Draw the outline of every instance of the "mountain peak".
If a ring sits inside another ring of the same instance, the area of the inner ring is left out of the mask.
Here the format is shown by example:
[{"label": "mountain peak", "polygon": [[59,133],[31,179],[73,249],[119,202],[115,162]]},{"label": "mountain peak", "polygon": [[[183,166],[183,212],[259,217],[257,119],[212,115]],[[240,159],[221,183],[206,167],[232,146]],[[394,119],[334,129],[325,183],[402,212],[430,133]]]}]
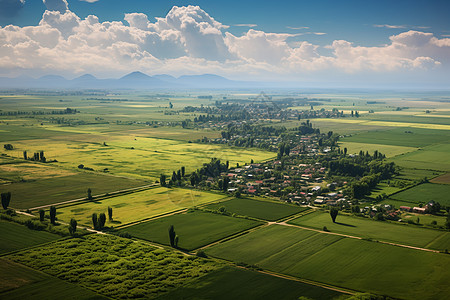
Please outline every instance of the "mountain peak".
[{"label": "mountain peak", "polygon": [[122,80],[131,80],[129,79],[136,80],[149,79],[152,77],[150,76],[145,74],[139,71],[134,71],[136,72],[132,72],[120,78]]}]

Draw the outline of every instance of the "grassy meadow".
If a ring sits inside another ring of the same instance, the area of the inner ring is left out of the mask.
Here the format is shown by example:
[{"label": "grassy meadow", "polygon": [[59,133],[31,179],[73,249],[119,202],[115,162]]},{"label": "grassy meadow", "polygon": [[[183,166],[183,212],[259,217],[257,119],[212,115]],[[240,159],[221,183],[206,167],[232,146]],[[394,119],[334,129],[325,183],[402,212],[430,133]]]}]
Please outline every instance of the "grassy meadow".
[{"label": "grassy meadow", "polygon": [[91,217],[93,213],[107,213],[108,206],[113,209],[113,221],[107,221],[106,225],[115,227],[175,211],[196,206],[228,197],[227,195],[179,188],[156,187],[146,190],[96,201],[91,201],[59,208],[57,210],[57,218],[67,222],[73,217],[81,224],[92,226],[92,221]]},{"label": "grassy meadow", "polygon": [[406,202],[410,202],[412,205],[420,203],[424,203],[425,204],[432,200],[446,206],[450,205],[450,187],[449,185],[433,183],[424,183],[405,190],[396,194],[392,195],[391,198],[397,200]]},{"label": "grassy meadow", "polygon": [[159,243],[160,244],[169,245],[168,228],[173,225],[177,235],[179,236],[179,247],[190,251],[224,238],[262,224],[261,222],[239,218],[235,218],[227,216],[198,211],[188,211],[188,212],[155,219],[124,228],[122,231],[127,232],[137,238]]},{"label": "grassy meadow", "polygon": [[253,199],[247,198],[235,198],[228,200],[210,204],[204,207],[213,210],[217,210],[223,206],[227,212],[234,213],[238,215],[251,217],[264,220],[273,221],[304,211],[308,210],[309,208],[273,202],[267,201],[261,201]]}]

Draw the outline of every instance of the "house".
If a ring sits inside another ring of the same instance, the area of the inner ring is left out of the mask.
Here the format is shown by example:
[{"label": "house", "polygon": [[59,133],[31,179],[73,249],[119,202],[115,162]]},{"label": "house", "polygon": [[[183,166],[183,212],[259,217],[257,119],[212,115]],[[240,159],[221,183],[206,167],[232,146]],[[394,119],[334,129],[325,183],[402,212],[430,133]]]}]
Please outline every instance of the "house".
[{"label": "house", "polygon": [[315,201],[314,199],[314,204],[321,204],[319,205],[323,204],[326,204],[327,200],[321,199],[316,199]]},{"label": "house", "polygon": [[424,207],[413,207],[413,211],[417,213],[424,213],[426,212],[426,208]]},{"label": "house", "polygon": [[400,210],[405,211],[411,211],[411,207],[407,206],[400,206]]}]

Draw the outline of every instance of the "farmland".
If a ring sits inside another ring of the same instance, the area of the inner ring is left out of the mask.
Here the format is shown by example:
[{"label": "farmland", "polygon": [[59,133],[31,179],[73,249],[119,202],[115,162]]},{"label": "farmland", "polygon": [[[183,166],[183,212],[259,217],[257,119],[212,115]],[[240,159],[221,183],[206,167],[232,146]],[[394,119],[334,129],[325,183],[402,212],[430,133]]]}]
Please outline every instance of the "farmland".
[{"label": "farmland", "polygon": [[[278,272],[357,290],[363,290],[403,298],[440,299],[444,299],[450,291],[445,274],[450,265],[450,258],[444,254],[431,253],[361,240],[339,237],[328,234],[315,233],[296,228],[272,225],[227,242],[214,246],[206,251],[211,255],[235,261],[241,261],[259,266]],[[286,237],[295,237],[303,235],[303,239],[293,239],[287,242]],[[415,272],[410,272],[410,267],[418,261],[423,263],[414,266]],[[425,287],[433,285],[433,290],[429,291]],[[421,274],[427,274],[426,279]],[[283,243],[282,247],[277,243]]]},{"label": "farmland", "polygon": [[335,291],[298,282],[284,279],[263,274],[257,272],[234,268],[227,267],[206,275],[200,279],[189,284],[181,287],[169,293],[158,298],[159,300],[166,299],[185,299],[189,298],[202,299],[297,299],[301,296],[311,299],[334,299],[343,295]]},{"label": "farmland", "polygon": [[118,226],[178,210],[187,208],[222,199],[228,196],[221,194],[176,188],[156,187],[147,190],[105,199],[97,201],[92,201],[57,209],[57,217],[68,222],[72,218],[76,218],[82,224],[92,226],[92,221],[91,217],[93,213],[106,213],[109,206],[113,209],[113,221],[107,223],[107,226]]},{"label": "farmland", "polygon": [[235,213],[239,215],[251,217],[270,221],[274,221],[293,214],[299,213],[308,209],[308,208],[289,205],[266,201],[260,201],[247,198],[234,198],[232,199],[207,205],[205,208],[215,210],[224,207],[227,211],[231,213]]},{"label": "farmland", "polygon": [[450,194],[450,187],[449,185],[429,183],[425,183],[403,191],[392,196],[392,198],[396,200],[414,203],[426,203],[432,200],[438,202],[442,205],[450,205],[450,197],[447,196]]},{"label": "farmland", "polygon": [[0,297],[5,300],[22,299],[49,299],[55,297],[62,299],[87,299],[91,300],[98,299],[108,299],[78,285],[70,283],[24,266],[4,259],[0,259]]},{"label": "farmland", "polygon": [[215,214],[197,211],[173,215],[166,217],[160,218],[124,228],[122,231],[128,232],[134,237],[155,242],[162,244],[169,245],[168,228],[172,225],[174,226],[176,233],[179,237],[179,242],[178,247],[183,249],[192,250],[206,245],[231,235],[262,224],[261,222],[231,217]]},{"label": "farmland", "polygon": [[0,253],[5,253],[18,250],[29,247],[54,241],[60,238],[60,236],[46,232],[42,231],[37,231],[31,230],[24,226],[9,222],[4,221],[0,221],[0,233],[2,237],[2,241],[0,245]]},{"label": "farmland", "polygon": [[[433,240],[438,239],[447,234],[446,232],[411,226],[371,220],[367,219],[342,215],[337,216],[336,223],[333,223],[328,213],[318,212],[314,212],[288,222],[291,224],[319,229],[321,230],[325,225],[329,231],[339,233],[346,234],[363,238],[391,242],[420,247],[425,247],[430,244]],[[442,250],[450,248],[450,244],[444,244],[439,248],[431,248],[433,249]]]}]

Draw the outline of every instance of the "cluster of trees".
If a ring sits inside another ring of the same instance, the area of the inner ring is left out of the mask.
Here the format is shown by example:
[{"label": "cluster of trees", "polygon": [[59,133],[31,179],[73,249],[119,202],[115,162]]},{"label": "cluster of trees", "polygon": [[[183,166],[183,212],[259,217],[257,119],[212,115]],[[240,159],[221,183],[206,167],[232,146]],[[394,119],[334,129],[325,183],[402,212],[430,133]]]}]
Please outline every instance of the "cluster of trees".
[{"label": "cluster of trees", "polygon": [[169,228],[168,233],[169,231],[169,240],[171,247],[175,248],[179,248],[178,247],[179,238],[174,229],[174,227],[172,224]]},{"label": "cluster of trees", "polygon": [[170,187],[173,185],[181,185],[185,177],[185,168],[183,165],[179,170],[175,171],[173,171],[172,176],[169,180],[169,182],[167,182],[167,177],[165,174],[161,174],[160,177],[160,185],[165,187],[166,186]]},{"label": "cluster of trees", "polygon": [[14,148],[12,144],[4,144],[4,149],[7,150],[13,150]]},{"label": "cluster of trees", "polygon": [[106,215],[103,213],[101,213],[98,215],[95,213],[92,214],[92,218],[93,228],[96,230],[101,230],[105,227],[106,219]]},{"label": "cluster of trees", "polygon": [[0,116],[9,116],[28,115],[53,115],[70,114],[74,114],[79,113],[79,111],[75,109],[67,108],[65,110],[61,110],[43,111],[14,111],[0,112]]}]

